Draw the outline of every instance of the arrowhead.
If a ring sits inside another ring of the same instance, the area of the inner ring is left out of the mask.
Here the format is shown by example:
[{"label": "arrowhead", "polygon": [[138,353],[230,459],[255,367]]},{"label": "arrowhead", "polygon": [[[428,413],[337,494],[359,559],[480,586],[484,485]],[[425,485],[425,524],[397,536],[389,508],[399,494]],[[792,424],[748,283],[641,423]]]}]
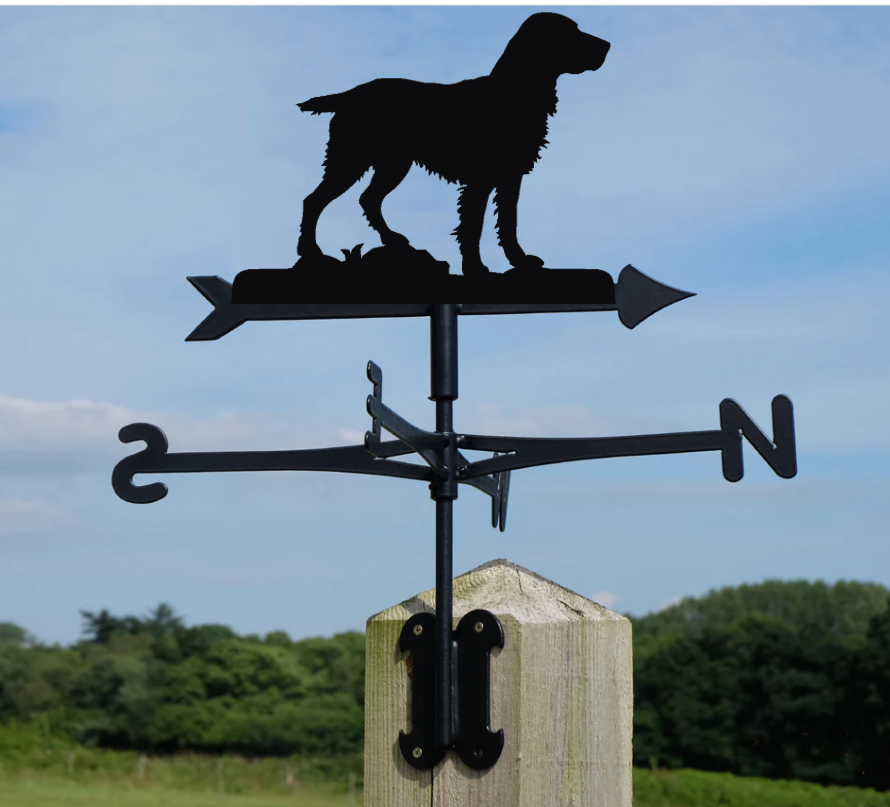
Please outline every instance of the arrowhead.
[{"label": "arrowhead", "polygon": [[620,322],[628,328],[632,329],[656,312],[672,304],[696,295],[693,293],[682,291],[653,280],[629,264],[621,272],[615,285],[615,296]]}]

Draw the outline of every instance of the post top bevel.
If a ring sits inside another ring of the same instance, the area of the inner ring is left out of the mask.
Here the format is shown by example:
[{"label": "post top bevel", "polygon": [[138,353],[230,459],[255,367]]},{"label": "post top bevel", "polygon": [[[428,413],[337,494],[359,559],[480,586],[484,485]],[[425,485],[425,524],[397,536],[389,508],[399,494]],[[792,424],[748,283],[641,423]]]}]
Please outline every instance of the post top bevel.
[{"label": "post top bevel", "polygon": [[[547,623],[573,621],[595,621],[626,620],[627,618],[528,569],[504,558],[489,561],[455,578],[453,586],[453,612],[455,621],[471,610],[482,608],[495,614],[512,616],[524,623]],[[435,611],[435,588],[418,594],[373,615],[367,620],[367,624],[393,621],[402,623],[416,613]]]}]

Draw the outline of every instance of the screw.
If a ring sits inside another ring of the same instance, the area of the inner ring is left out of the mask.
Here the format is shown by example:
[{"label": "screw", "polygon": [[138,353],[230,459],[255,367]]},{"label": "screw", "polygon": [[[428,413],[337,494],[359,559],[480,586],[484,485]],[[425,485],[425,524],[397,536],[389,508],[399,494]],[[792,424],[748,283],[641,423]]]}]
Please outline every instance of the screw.
[{"label": "screw", "polygon": [[412,752],[412,754],[415,759],[419,759],[422,755],[423,751],[420,747],[415,747]]},{"label": "screw", "polygon": [[[423,633],[423,629],[422,625],[418,624],[414,626],[413,631],[415,635],[419,636]],[[418,755],[415,756],[419,756],[419,753]],[[414,749],[417,750],[419,749]]]},{"label": "screw", "polygon": [[475,623],[474,628],[475,632],[480,633],[483,631],[483,624],[481,621]]}]

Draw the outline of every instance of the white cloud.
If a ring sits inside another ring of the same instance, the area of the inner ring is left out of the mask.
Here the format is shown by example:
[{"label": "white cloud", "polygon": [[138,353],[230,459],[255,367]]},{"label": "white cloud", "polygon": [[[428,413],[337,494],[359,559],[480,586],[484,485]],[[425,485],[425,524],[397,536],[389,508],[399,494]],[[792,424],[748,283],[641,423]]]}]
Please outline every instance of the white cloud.
[{"label": "white cloud", "polygon": [[357,430],[346,428],[339,429],[338,435],[344,444],[362,444],[364,440],[365,432],[361,432]]},{"label": "white cloud", "polygon": [[594,602],[601,604],[607,608],[611,608],[619,599],[618,595],[605,591],[601,591],[593,594],[591,598]]},{"label": "white cloud", "polygon": [[337,429],[334,421],[319,413],[220,412],[203,418],[176,411],[140,411],[108,403],[78,400],[65,402],[40,402],[0,395],[0,470],[18,476],[30,474],[53,475],[107,473],[116,461],[140,448],[141,443],[122,444],[117,435],[123,426],[137,422],[146,422],[158,426],[167,435],[171,454],[186,451],[273,450],[285,448],[306,448],[342,444],[341,429]]},{"label": "white cloud", "polygon": [[0,538],[11,538],[56,531],[78,525],[78,521],[74,516],[59,508],[44,502],[15,500],[0,501]]}]

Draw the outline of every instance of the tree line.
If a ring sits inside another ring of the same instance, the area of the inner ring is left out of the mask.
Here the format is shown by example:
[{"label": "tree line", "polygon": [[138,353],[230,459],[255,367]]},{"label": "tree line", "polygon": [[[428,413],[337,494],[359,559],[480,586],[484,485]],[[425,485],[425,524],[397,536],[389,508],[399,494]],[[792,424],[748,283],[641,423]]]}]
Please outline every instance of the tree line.
[{"label": "tree line", "polygon": [[[890,594],[883,586],[853,582],[823,583],[769,581],[760,585],[721,589],[641,618],[630,616],[634,629],[634,760],[636,765],[700,770],[890,789]],[[181,751],[240,754],[249,757],[302,755],[325,756],[354,753],[362,748],[365,657],[364,634],[356,631],[294,641],[283,631],[241,637],[222,624],[187,626],[169,605],[163,603],[144,616],[115,617],[107,611],[83,612],[83,637],[69,647],[43,645],[16,624],[0,623],[0,722],[16,719],[89,745],[166,754]]]}]

